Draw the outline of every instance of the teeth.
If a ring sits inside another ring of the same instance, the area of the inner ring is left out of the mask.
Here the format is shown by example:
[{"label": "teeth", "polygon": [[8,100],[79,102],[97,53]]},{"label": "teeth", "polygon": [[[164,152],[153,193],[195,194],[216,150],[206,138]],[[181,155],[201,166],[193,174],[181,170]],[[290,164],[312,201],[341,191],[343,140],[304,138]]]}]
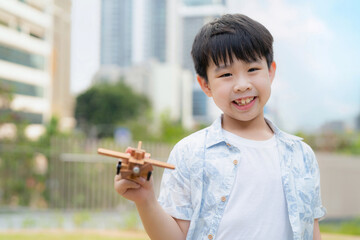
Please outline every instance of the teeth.
[{"label": "teeth", "polygon": [[255,97],[251,97],[244,99],[244,98],[240,100],[235,100],[235,102],[239,105],[244,105],[250,103],[254,98]]}]

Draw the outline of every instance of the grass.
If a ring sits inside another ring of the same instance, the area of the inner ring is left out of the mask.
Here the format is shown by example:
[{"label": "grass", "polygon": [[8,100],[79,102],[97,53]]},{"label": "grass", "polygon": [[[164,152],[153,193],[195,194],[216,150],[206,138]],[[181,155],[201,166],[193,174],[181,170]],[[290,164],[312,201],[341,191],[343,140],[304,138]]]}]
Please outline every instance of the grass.
[{"label": "grass", "polygon": [[67,233],[61,230],[57,231],[53,231],[49,230],[51,231],[37,232],[26,231],[16,232],[0,232],[0,239],[13,240],[50,240],[48,239],[55,240],[150,240],[144,233],[140,232],[115,232],[117,233],[111,231],[107,233],[106,231],[100,232],[81,232]]},{"label": "grass", "polygon": [[332,233],[343,234],[360,236],[360,218],[357,218],[352,220],[339,222],[338,223],[334,222],[333,223],[329,222],[320,223],[320,228],[321,232]]}]

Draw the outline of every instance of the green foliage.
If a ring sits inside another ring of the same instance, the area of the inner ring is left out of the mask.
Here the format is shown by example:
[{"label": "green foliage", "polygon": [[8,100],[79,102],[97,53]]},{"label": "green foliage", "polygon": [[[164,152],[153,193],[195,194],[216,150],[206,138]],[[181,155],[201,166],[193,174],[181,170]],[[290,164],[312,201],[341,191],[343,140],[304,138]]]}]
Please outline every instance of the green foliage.
[{"label": "green foliage", "polygon": [[139,140],[151,142],[158,142],[171,144],[175,144],[183,138],[189,135],[193,132],[205,127],[205,125],[200,125],[194,129],[188,130],[183,127],[180,121],[171,120],[169,112],[165,111],[160,118],[160,123],[155,123],[149,114],[135,121],[131,121],[121,125],[121,126],[126,127],[131,131],[134,140]]},{"label": "green foliage", "polygon": [[360,132],[355,132],[339,133],[331,132],[316,134],[307,134],[303,132],[298,132],[294,135],[296,135],[303,138],[305,142],[309,144],[313,149],[319,151],[336,152],[353,155],[360,155]]},{"label": "green foliage", "polygon": [[80,213],[75,213],[73,217],[73,220],[76,227],[80,227],[84,226],[85,223],[90,221],[91,217],[89,213],[87,212],[78,212]]},{"label": "green foliage", "polygon": [[333,233],[344,234],[355,235],[359,235],[360,237],[360,218],[355,218],[355,219],[347,221],[345,221],[337,223],[329,223],[331,222],[325,223],[320,222],[320,228],[321,232]]},{"label": "green foliage", "polygon": [[81,130],[83,130],[88,136],[100,138],[108,137],[112,137],[116,128],[120,127],[124,127],[129,129],[132,135],[133,139],[145,141],[169,143],[174,144],[192,132],[183,128],[180,121],[173,121],[169,116],[168,111],[162,114],[160,123],[155,122],[151,115],[150,105],[148,100],[145,96],[137,94],[128,86],[121,81],[112,84],[104,83],[95,85],[77,97],[75,112],[75,117]]},{"label": "green foliage", "polygon": [[29,217],[27,217],[27,218],[23,220],[22,225],[23,228],[31,228],[35,226],[36,226],[36,221],[33,219]]},{"label": "green foliage", "polygon": [[147,111],[143,112],[143,114],[136,119],[130,120],[125,122],[118,125],[120,127],[124,127],[129,129],[131,133],[134,140],[139,140],[152,142],[157,141],[158,134],[156,130],[155,128],[154,130],[154,120],[153,120],[151,112],[149,108]]},{"label": "green foliage", "polygon": [[161,117],[161,127],[160,131],[161,133],[160,137],[161,141],[172,144],[174,144],[181,140],[183,138],[189,135],[192,132],[183,128],[180,121],[171,121],[171,120],[168,114],[163,114]]},{"label": "green foliage", "polygon": [[46,133],[37,141],[32,141],[26,138],[24,131],[27,125],[18,123],[16,124],[17,130],[17,134],[15,139],[0,140],[0,189],[2,189],[2,195],[0,201],[0,205],[9,205],[14,207],[19,206],[29,206],[39,208],[46,208],[49,197],[49,190],[47,186],[48,172],[41,173],[37,171],[36,157],[42,155],[49,163],[50,155],[50,139],[54,136],[59,135],[58,128],[58,120],[54,117],[46,126]]},{"label": "green foliage", "polygon": [[127,121],[130,119],[134,119],[151,106],[150,105],[148,100],[145,96],[136,93],[128,86],[121,81],[113,84],[105,83],[95,85],[78,96],[76,100],[75,117],[81,128],[87,132],[92,128],[90,127],[95,125],[100,126],[105,124],[105,128],[113,127],[118,123]]},{"label": "green foliage", "polygon": [[12,91],[0,81],[0,125],[4,123],[11,122],[14,120],[14,116],[8,110],[10,106],[11,100],[12,102],[13,96]]},{"label": "green foliage", "polygon": [[51,145],[51,138],[53,137],[62,135],[59,130],[59,121],[57,117],[53,116],[50,120],[45,126],[45,132],[39,139],[35,144],[42,148],[47,149],[49,149]]},{"label": "green foliage", "polygon": [[0,93],[1,107],[5,108],[9,106],[13,98],[13,96],[12,89],[5,85],[0,81]]},{"label": "green foliage", "polygon": [[65,219],[64,218],[61,214],[57,214],[55,218],[56,219],[57,227],[58,228],[60,229],[63,228]]},{"label": "green foliage", "polygon": [[339,147],[339,152],[345,153],[349,154],[360,155],[360,133],[358,133],[351,138],[349,137],[347,142],[344,142],[343,146],[340,149]]}]

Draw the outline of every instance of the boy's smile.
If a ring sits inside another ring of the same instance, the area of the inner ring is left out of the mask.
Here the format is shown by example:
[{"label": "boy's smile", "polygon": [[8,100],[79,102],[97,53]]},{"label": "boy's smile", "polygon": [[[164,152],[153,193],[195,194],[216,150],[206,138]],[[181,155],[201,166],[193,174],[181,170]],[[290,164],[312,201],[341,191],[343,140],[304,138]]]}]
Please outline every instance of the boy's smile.
[{"label": "boy's smile", "polygon": [[208,83],[204,79],[198,76],[198,81],[202,89],[208,97],[212,97],[215,103],[224,113],[223,122],[224,129],[228,126],[235,126],[239,124],[260,123],[258,120],[264,122],[263,109],[270,96],[271,90],[271,85],[275,75],[276,65],[273,61],[269,70],[266,60],[264,58],[248,63],[240,60],[233,56],[233,62],[226,64],[222,63],[218,66],[211,62],[207,70]]},{"label": "boy's smile", "polygon": [[250,97],[246,97],[237,99],[233,101],[233,105],[234,103],[236,108],[237,107],[240,110],[246,110],[251,108],[255,102],[256,97],[252,96]]}]

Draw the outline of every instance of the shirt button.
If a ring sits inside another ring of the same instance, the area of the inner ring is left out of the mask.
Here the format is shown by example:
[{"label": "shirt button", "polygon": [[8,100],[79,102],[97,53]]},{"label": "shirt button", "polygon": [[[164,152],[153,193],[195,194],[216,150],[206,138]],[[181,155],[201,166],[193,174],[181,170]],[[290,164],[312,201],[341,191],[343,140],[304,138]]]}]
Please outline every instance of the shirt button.
[{"label": "shirt button", "polygon": [[237,165],[238,163],[237,159],[236,161],[235,159],[233,162],[234,165]]},{"label": "shirt button", "polygon": [[224,195],[222,198],[221,196],[221,201],[224,202],[226,201],[226,197]]},{"label": "shirt button", "polygon": [[209,240],[213,239],[213,235],[209,234],[208,237],[208,239],[211,239]]}]

